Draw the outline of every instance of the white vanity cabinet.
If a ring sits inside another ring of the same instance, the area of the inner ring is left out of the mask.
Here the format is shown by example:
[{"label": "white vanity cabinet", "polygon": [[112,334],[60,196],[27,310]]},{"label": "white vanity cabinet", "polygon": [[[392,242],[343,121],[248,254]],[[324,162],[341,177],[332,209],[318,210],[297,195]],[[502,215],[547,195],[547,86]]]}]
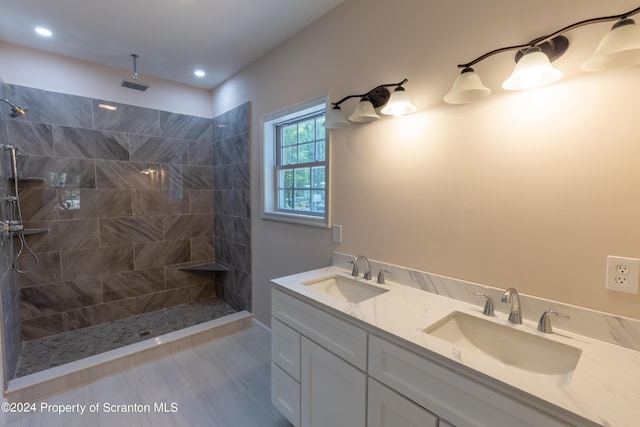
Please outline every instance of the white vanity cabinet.
[{"label": "white vanity cabinet", "polygon": [[272,402],[295,427],[320,427],[335,426],[366,427],[366,370],[367,332],[326,312],[279,291],[272,290]]},{"label": "white vanity cabinet", "polygon": [[443,364],[437,363],[400,343],[391,336],[382,335],[355,320],[351,322],[328,311],[274,288],[272,294],[272,402],[295,427],[485,427],[493,426],[524,427],[557,427],[580,424],[562,422],[550,415],[538,401],[530,405],[509,396],[510,390],[502,392],[472,379]]}]

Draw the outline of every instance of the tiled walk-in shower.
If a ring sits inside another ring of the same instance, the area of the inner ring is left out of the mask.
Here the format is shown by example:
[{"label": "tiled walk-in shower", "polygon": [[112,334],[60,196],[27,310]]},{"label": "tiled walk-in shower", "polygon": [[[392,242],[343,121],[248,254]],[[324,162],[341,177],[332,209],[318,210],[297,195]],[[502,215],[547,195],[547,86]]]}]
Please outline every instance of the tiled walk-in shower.
[{"label": "tiled walk-in shower", "polygon": [[[219,298],[235,310],[251,310],[249,175],[249,103],[212,119],[145,108],[1,83],[3,96],[31,109],[27,115],[13,119],[2,113],[0,141],[18,148],[19,195],[28,243],[38,257],[38,267],[32,272],[20,274],[11,270],[11,257],[5,254],[1,281],[5,376],[11,379],[16,370],[20,348],[28,349],[31,341],[50,337],[57,342],[70,332],[90,333],[96,325],[112,322],[108,328],[116,328],[121,319],[139,316],[176,306]],[[7,193],[12,192],[13,177],[8,176],[4,162],[0,188]],[[223,271],[183,269],[191,266],[216,263]],[[28,254],[18,259],[21,269],[33,264]],[[3,235],[4,250],[11,238]],[[111,105],[115,110],[101,108],[105,104]]]}]

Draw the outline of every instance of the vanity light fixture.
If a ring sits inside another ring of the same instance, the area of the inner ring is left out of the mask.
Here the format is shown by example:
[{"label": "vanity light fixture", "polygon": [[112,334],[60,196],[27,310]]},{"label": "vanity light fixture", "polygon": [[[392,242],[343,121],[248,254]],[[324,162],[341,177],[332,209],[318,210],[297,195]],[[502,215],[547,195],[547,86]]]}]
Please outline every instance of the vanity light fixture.
[{"label": "vanity light fixture", "polygon": [[[410,99],[403,86],[409,80],[405,79],[398,83],[386,84],[380,85],[363,94],[351,95],[347,96],[332,104],[333,107],[327,112],[324,127],[330,129],[342,128],[350,126],[350,122],[361,123],[366,123],[379,120],[380,116],[376,113],[375,109],[383,107],[380,112],[386,115],[393,115],[397,117],[417,111],[417,108],[411,103]],[[343,102],[352,98],[360,98],[360,101],[353,113],[347,119],[340,107]],[[387,87],[392,87],[396,87],[393,93],[390,93]]]},{"label": "vanity light fixture", "polygon": [[508,90],[527,90],[552,83],[562,78],[562,72],[554,68],[551,63],[565,52],[569,45],[568,39],[562,34],[581,26],[610,21],[617,21],[602,40],[592,56],[581,64],[582,71],[600,71],[623,67],[630,67],[640,64],[640,29],[630,17],[640,12],[640,7],[625,13],[583,20],[567,26],[550,34],[536,38],[527,43],[500,48],[490,51],[467,63],[457,65],[462,71],[455,81],[451,90],[444,98],[445,102],[452,104],[462,104],[472,102],[488,96],[491,92],[482,82],[472,67],[487,58],[501,52],[518,50],[515,57],[516,66],[512,74],[501,86]]}]

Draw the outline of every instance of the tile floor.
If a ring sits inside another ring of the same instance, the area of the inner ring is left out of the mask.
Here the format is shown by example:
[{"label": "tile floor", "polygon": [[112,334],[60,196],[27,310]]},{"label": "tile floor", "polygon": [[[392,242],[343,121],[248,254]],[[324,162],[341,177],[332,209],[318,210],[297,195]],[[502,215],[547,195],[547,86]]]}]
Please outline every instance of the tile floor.
[{"label": "tile floor", "polygon": [[[103,427],[121,426],[134,427],[140,426],[159,427],[169,426],[184,427],[290,427],[289,422],[270,404],[270,332],[257,324],[249,329],[106,378],[89,385],[35,403],[35,413],[0,413],[0,426],[13,427],[71,427],[80,426]],[[72,405],[86,405],[84,415],[73,413],[58,414],[50,411],[68,405],[67,409],[74,409]],[[118,409],[117,405],[138,405],[139,412],[108,412],[109,408]],[[91,405],[97,405],[98,411],[90,413]],[[160,410],[162,404],[166,405],[166,413]]]},{"label": "tile floor", "polygon": [[24,342],[22,346],[15,377],[20,377],[128,345],[165,334],[227,315],[236,311],[217,297],[191,303],[179,305],[123,319],[117,320],[34,340]]}]

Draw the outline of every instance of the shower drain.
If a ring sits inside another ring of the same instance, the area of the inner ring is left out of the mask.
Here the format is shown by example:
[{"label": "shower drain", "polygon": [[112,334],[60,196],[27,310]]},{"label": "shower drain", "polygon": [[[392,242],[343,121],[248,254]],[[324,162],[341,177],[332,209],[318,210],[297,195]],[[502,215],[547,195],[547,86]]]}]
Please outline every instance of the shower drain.
[{"label": "shower drain", "polygon": [[136,333],[137,337],[140,338],[144,338],[148,337],[152,335],[152,332],[149,330],[144,330],[146,331],[141,331]]}]

